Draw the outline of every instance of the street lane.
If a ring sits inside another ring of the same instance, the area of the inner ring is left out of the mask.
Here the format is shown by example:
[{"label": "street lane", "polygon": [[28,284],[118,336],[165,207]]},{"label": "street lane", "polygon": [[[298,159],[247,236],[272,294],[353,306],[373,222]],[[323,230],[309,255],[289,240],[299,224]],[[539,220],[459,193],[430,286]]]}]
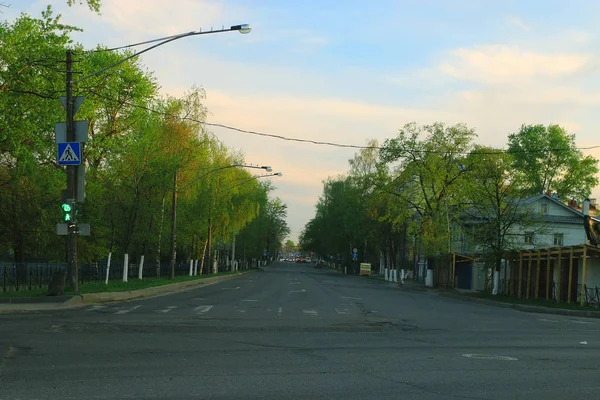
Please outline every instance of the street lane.
[{"label": "street lane", "polygon": [[599,397],[600,387],[598,383],[600,320],[528,313],[439,297],[434,294],[408,291],[363,278],[343,276],[333,270],[318,270],[307,264],[278,263],[264,270],[197,289],[142,300],[85,307],[69,310],[0,315],[0,350],[4,356],[0,364],[0,399],[60,398],[65,399],[99,398],[174,399],[200,398],[221,399],[302,399],[306,398],[355,399],[437,399],[460,398],[485,399],[560,399],[573,396]]}]

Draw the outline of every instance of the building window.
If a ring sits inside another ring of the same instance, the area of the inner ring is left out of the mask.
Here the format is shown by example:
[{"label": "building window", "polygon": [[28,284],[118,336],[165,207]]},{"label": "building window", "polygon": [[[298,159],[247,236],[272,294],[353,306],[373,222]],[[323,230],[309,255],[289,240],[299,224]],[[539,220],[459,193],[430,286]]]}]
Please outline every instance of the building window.
[{"label": "building window", "polygon": [[524,243],[527,244],[533,245],[534,243],[534,236],[532,232],[526,232],[524,236]]},{"label": "building window", "polygon": [[540,206],[540,214],[545,215],[549,214],[548,213],[548,203],[541,203]]},{"label": "building window", "polygon": [[560,233],[555,233],[554,236],[554,245],[557,246],[563,246],[564,238],[564,234]]}]

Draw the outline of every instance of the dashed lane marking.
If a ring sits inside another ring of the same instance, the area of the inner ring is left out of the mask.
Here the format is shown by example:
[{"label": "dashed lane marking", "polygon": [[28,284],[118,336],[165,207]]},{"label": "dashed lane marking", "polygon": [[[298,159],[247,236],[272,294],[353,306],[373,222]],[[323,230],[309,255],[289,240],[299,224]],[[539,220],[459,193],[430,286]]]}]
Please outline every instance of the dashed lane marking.
[{"label": "dashed lane marking", "polygon": [[211,305],[202,305],[195,308],[194,311],[197,311],[198,314],[204,314],[211,310],[214,307]]},{"label": "dashed lane marking", "polygon": [[176,306],[169,306],[164,309],[162,310],[157,310],[155,311],[165,313],[169,312],[174,309],[178,307]]},{"label": "dashed lane marking", "polygon": [[121,315],[126,314],[137,309],[141,307],[141,305],[137,305],[129,309],[126,309],[120,310],[114,313],[116,315]]}]

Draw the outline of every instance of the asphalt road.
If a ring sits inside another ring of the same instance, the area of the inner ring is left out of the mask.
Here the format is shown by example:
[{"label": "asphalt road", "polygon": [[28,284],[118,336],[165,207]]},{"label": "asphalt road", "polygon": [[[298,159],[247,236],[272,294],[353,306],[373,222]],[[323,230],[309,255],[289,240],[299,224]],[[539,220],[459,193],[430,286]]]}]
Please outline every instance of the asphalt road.
[{"label": "asphalt road", "polygon": [[308,265],[278,263],[265,270],[193,290],[138,301],[66,310],[0,315],[0,399],[347,399],[528,399],[600,398],[600,320],[528,313],[444,298],[429,293],[408,291],[358,277],[345,277],[332,270],[317,270]]}]

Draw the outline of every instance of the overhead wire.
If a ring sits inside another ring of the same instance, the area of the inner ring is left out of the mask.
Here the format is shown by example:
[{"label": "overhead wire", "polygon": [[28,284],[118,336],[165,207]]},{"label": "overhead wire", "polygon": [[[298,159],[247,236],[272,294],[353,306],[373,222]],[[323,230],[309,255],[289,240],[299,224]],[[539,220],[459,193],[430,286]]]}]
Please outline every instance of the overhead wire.
[{"label": "overhead wire", "polygon": [[[384,146],[373,146],[350,144],[299,138],[286,136],[278,134],[263,132],[236,127],[221,123],[213,123],[196,119],[191,117],[182,116],[162,111],[156,110],[152,108],[127,101],[120,101],[120,103],[151,112],[179,119],[197,123],[206,126],[215,127],[251,135],[293,142],[341,148],[348,148],[362,150],[368,149],[383,150],[387,150],[391,148]],[[428,154],[445,154],[449,153],[463,155],[487,155],[510,154],[546,153],[550,152],[565,152],[572,151],[574,148],[554,148],[535,150],[508,150],[480,151],[452,152],[441,150],[401,149],[397,150],[409,153]],[[576,147],[577,150],[591,150],[600,148],[600,144],[586,147]],[[113,101],[117,101],[116,99],[96,93],[94,95]]]}]

